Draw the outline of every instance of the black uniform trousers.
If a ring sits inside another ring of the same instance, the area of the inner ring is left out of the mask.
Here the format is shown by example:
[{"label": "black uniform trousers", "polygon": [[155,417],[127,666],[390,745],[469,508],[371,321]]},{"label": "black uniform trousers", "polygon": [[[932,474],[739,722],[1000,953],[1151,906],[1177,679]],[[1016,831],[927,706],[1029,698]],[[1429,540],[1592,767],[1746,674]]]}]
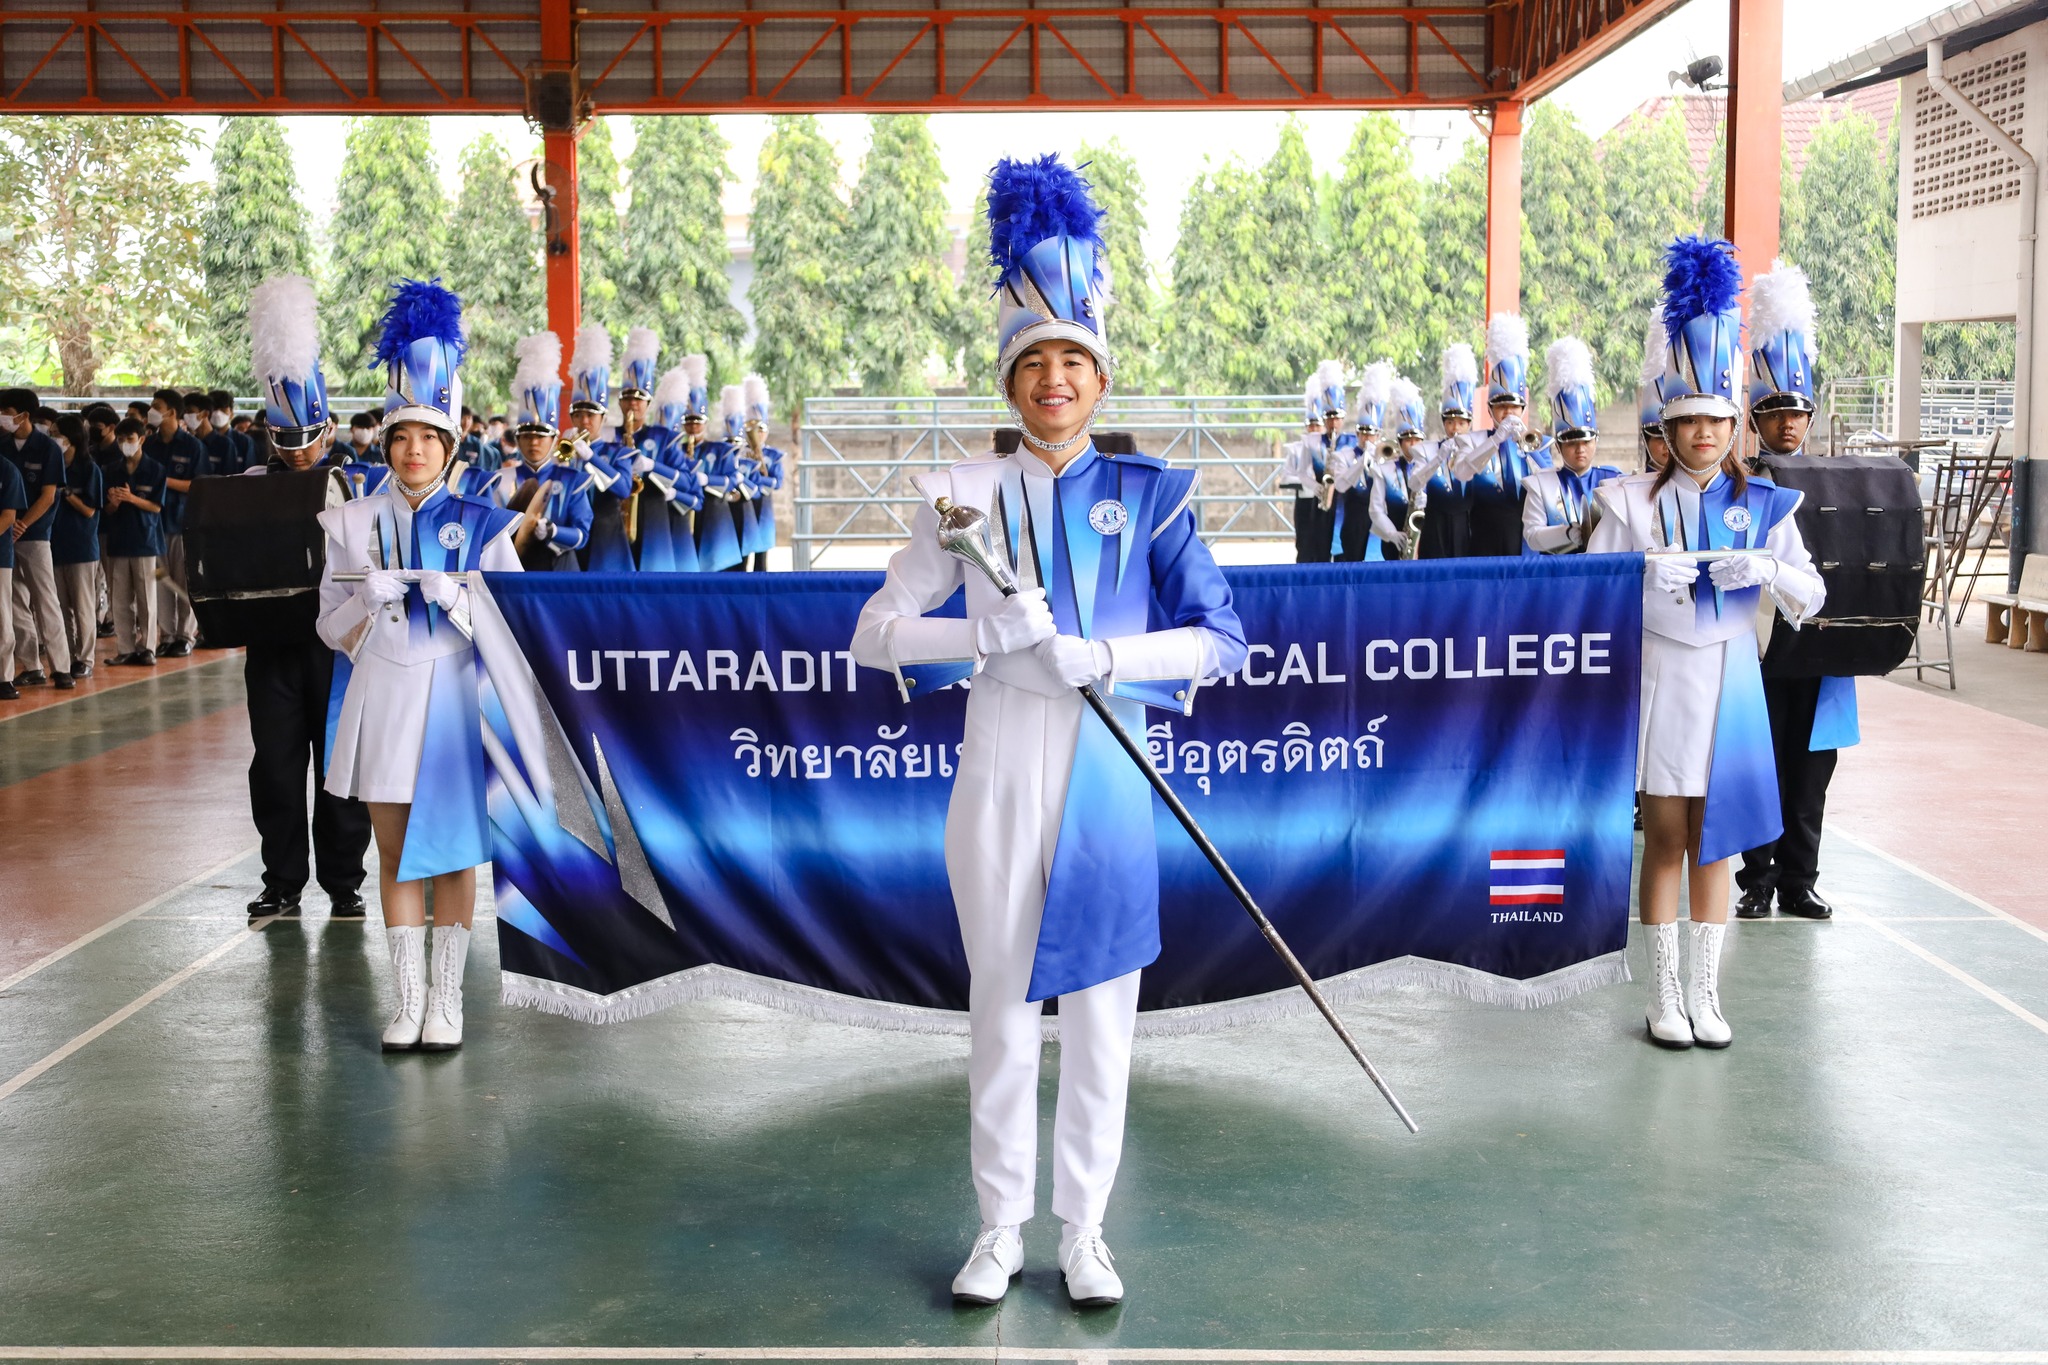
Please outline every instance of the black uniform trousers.
[{"label": "black uniform trousers", "polygon": [[1294,526],[1297,563],[1326,563],[1332,560],[1331,544],[1335,510],[1324,510],[1315,496],[1296,496],[1294,503]]},{"label": "black uniform trousers", "polygon": [[1735,877],[1741,890],[1796,898],[1812,890],[1816,882],[1826,791],[1837,763],[1837,750],[1809,750],[1821,682],[1819,678],[1766,678],[1762,681],[1772,734],[1784,832],[1778,840],[1746,851]]},{"label": "black uniform trousers", "polygon": [[296,898],[309,880],[307,783],[310,764],[314,788],[310,848],[319,886],[331,896],[356,893],[365,879],[364,859],[372,834],[367,808],[359,801],[335,797],[324,790],[325,731],[335,652],[318,638],[300,644],[252,643],[246,649],[245,678],[254,755],[248,773],[253,816],[260,836],[265,891]]},{"label": "black uniform trousers", "polygon": [[1339,552],[1336,558],[1341,562],[1363,562],[1371,543],[1370,489],[1368,485],[1339,494],[1344,518],[1339,534]]}]

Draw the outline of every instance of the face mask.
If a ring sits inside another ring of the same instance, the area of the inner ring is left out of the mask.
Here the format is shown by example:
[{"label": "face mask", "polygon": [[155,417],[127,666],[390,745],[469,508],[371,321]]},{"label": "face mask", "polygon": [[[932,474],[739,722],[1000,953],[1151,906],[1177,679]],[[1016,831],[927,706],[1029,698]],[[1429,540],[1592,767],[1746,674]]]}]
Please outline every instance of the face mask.
[{"label": "face mask", "polygon": [[366,429],[357,429],[351,432],[351,440],[354,446],[359,449],[366,449],[371,443],[371,433]]},{"label": "face mask", "polygon": [[138,440],[128,440],[120,443],[120,449],[124,457],[132,459],[140,453],[142,443]]},{"label": "face mask", "polygon": [[196,431],[199,425],[200,418],[198,414],[186,414],[183,418],[183,426],[188,431]]},{"label": "face mask", "polygon": [[18,431],[19,418],[11,414],[0,414],[0,431],[12,434]]},{"label": "face mask", "polygon": [[231,422],[233,415],[230,410],[215,410],[212,415],[213,425],[217,428],[227,428]]},{"label": "face mask", "polygon": [[35,423],[35,430],[40,433],[48,436],[54,434],[54,428],[50,423]]}]

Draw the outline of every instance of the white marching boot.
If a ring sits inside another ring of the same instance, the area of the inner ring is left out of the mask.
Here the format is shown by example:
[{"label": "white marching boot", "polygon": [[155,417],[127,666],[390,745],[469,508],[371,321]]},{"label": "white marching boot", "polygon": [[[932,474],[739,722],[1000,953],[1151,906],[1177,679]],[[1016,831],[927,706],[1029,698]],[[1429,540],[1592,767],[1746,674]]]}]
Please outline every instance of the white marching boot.
[{"label": "white marching boot", "polygon": [[956,1302],[987,1307],[999,1303],[1005,1296],[1012,1280],[1021,1273],[1023,1261],[1020,1229],[1016,1224],[984,1228],[971,1250],[969,1258],[952,1282],[951,1291]]},{"label": "white marching boot", "polygon": [[382,1048],[386,1051],[414,1050],[420,1043],[426,1007],[426,992],[424,955],[426,930],[423,926],[387,926],[385,932],[394,972],[394,984],[398,998],[398,1012],[382,1032]]},{"label": "white marching boot", "polygon": [[1690,1048],[1695,1040],[1694,1031],[1687,1018],[1680,974],[1680,951],[1677,923],[1647,926],[1653,955],[1653,993],[1646,1015],[1649,1039],[1658,1046],[1673,1050]]},{"label": "white marching boot", "polygon": [[419,1044],[423,1051],[449,1051],[461,1047],[463,1035],[462,980],[471,932],[466,926],[434,926],[432,933],[433,979],[428,993],[424,1023]]},{"label": "white marching boot", "polygon": [[1695,922],[1693,928],[1690,995],[1690,1027],[1694,1041],[1701,1047],[1713,1049],[1727,1048],[1732,1041],[1732,1031],[1721,1011],[1718,990],[1719,965],[1726,929],[1726,924]]},{"label": "white marching boot", "polygon": [[1097,1229],[1083,1229],[1067,1223],[1062,1232],[1059,1262],[1068,1297],[1076,1307],[1105,1307],[1120,1303],[1125,1288],[1113,1267],[1113,1258]]}]

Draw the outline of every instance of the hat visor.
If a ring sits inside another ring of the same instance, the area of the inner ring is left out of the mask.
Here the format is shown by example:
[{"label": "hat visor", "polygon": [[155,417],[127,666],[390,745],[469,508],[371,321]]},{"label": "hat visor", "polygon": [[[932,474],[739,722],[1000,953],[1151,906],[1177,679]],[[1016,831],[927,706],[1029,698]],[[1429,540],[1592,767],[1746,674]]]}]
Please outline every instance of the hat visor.
[{"label": "hat visor", "polygon": [[408,404],[388,411],[384,414],[379,427],[380,440],[399,424],[407,422],[417,422],[433,427],[453,438],[458,435],[454,419],[446,412],[428,405]]},{"label": "hat visor", "polygon": [[279,450],[297,451],[305,449],[317,443],[330,428],[331,422],[323,421],[314,425],[301,427],[291,426],[269,426],[268,431],[272,446]]},{"label": "hat visor", "polygon": [[603,413],[607,411],[607,405],[587,399],[572,400],[570,409],[571,413]]},{"label": "hat visor", "polygon": [[1446,405],[1440,408],[1440,417],[1452,418],[1471,419],[1473,415],[1471,411],[1463,406],[1453,405]]},{"label": "hat visor", "polygon": [[1666,402],[1661,411],[1662,421],[1668,422],[1677,418],[1691,416],[1702,416],[1732,419],[1739,415],[1739,410],[1733,402],[1717,395],[1705,394],[1692,394],[1674,398]]},{"label": "hat visor", "polygon": [[1577,442],[1597,439],[1598,432],[1592,428],[1563,427],[1554,430],[1552,439],[1556,442]]},{"label": "hat visor", "polygon": [[1816,410],[1813,401],[1805,395],[1790,391],[1780,391],[1755,400],[1751,406],[1752,413],[1762,413],[1787,411],[1811,414]]},{"label": "hat visor", "polygon": [[998,359],[998,377],[1006,383],[1017,360],[1024,352],[1041,343],[1054,340],[1072,341],[1085,349],[1094,357],[1106,375],[1114,372],[1114,361],[1102,338],[1081,324],[1061,319],[1053,319],[1028,325],[1017,333],[1003,349]]},{"label": "hat visor", "polygon": [[557,429],[548,424],[537,422],[519,422],[515,429],[515,436],[543,436],[552,437],[557,434]]}]

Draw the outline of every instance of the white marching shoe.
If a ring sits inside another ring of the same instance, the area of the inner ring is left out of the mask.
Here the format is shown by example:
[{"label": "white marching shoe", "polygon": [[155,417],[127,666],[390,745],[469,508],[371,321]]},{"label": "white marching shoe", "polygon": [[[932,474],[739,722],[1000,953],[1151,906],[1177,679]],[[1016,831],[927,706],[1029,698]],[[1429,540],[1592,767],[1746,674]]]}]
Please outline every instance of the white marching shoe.
[{"label": "white marching shoe", "polygon": [[394,971],[394,984],[398,998],[398,1012],[382,1032],[382,1048],[386,1051],[414,1050],[420,1044],[426,1008],[426,992],[424,955],[426,930],[423,926],[387,926],[385,931]]},{"label": "white marching shoe", "polygon": [[984,1227],[973,1246],[968,1259],[954,1279],[951,1288],[954,1299],[962,1303],[984,1306],[997,1304],[1004,1298],[1012,1280],[1021,1273],[1023,1262],[1020,1228],[1016,1225]]},{"label": "white marching shoe", "polygon": [[461,1047],[463,1036],[462,980],[471,932],[466,926],[434,926],[432,933],[433,978],[427,998],[425,1018],[419,1041],[420,1049],[426,1051],[450,1051]]},{"label": "white marching shoe", "polygon": [[1694,1029],[1687,1018],[1680,974],[1680,953],[1678,927],[1676,922],[1647,926],[1653,957],[1653,994],[1645,1016],[1649,1037],[1655,1045],[1669,1049],[1689,1049],[1695,1041]]},{"label": "white marching shoe", "polygon": [[1119,1303],[1124,1295],[1124,1287],[1113,1266],[1113,1258],[1097,1229],[1082,1229],[1068,1223],[1063,1229],[1059,1258],[1059,1264],[1069,1299],[1077,1307],[1105,1307]]},{"label": "white marching shoe", "polygon": [[1694,1041],[1701,1047],[1712,1049],[1727,1048],[1732,1041],[1732,1031],[1721,1011],[1718,990],[1719,965],[1726,928],[1725,924],[1694,922],[1693,927],[1690,996],[1690,1028]]}]

